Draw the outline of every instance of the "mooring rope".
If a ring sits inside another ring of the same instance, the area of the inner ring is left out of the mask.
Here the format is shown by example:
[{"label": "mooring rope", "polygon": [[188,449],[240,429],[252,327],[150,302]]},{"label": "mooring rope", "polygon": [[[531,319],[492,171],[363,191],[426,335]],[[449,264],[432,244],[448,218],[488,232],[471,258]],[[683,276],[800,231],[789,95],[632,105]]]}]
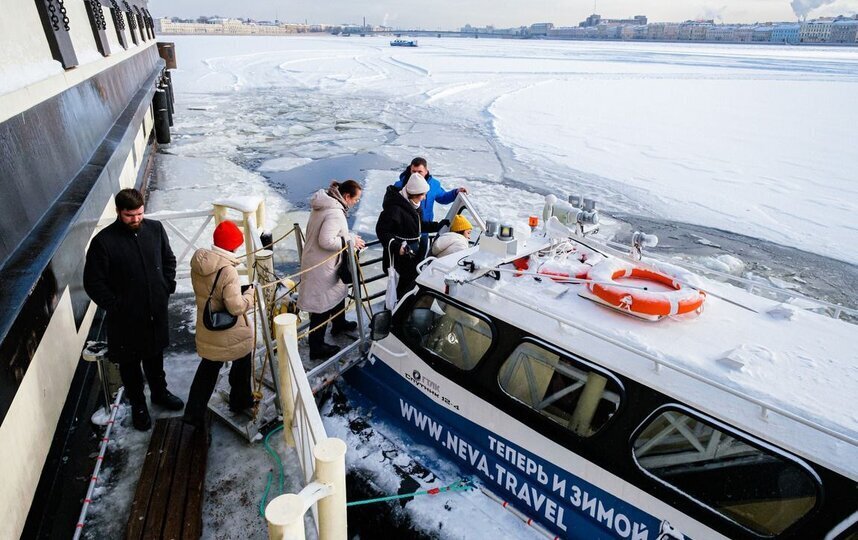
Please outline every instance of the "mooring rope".
[{"label": "mooring rope", "polygon": [[284,277],[272,282],[260,286],[263,290],[277,285],[293,278],[300,276],[321,266],[338,256],[349,248],[347,246],[335,252],[330,256],[317,264],[293,274]]},{"label": "mooring rope", "polygon": [[[266,435],[264,442],[265,451],[274,458],[278,468],[278,494],[282,494],[284,489],[284,471],[282,461],[276,451],[270,446],[269,441],[270,437],[284,428],[282,424]],[[262,497],[259,504],[259,516],[264,517],[265,513],[264,511],[266,506],[273,477],[272,471],[268,471],[267,477],[266,486]]]},{"label": "mooring rope", "polygon": [[469,479],[463,478],[447,486],[428,489],[405,494],[388,496],[356,501],[348,502],[346,506],[357,506],[375,503],[414,497],[425,495],[434,495],[447,492],[453,492],[468,491],[475,488]]}]

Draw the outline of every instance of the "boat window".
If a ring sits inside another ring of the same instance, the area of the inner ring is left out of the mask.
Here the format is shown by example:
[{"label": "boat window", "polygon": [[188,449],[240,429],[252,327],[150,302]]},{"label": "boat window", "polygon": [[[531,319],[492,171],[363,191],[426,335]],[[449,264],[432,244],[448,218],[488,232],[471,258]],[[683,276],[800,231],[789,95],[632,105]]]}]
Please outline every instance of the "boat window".
[{"label": "boat window", "polygon": [[424,349],[464,370],[471,370],[484,355],[492,343],[492,331],[488,322],[459,308],[431,295],[424,295],[415,302],[414,306],[402,326],[393,332],[413,349]]},{"label": "boat window", "polygon": [[677,410],[667,410],[654,418],[633,441],[633,453],[638,464],[648,473],[699,502],[758,534],[767,536],[780,534],[815,507],[817,499],[817,484],[811,472],[804,467],[771,450],[762,449],[708,423]]},{"label": "boat window", "polygon": [[583,365],[579,365],[556,353],[533,343],[526,342],[519,345],[505,361],[499,372],[499,382],[504,391],[517,400],[529,406],[548,418],[582,437],[592,436],[605,426],[619,408],[621,388],[616,380]]}]

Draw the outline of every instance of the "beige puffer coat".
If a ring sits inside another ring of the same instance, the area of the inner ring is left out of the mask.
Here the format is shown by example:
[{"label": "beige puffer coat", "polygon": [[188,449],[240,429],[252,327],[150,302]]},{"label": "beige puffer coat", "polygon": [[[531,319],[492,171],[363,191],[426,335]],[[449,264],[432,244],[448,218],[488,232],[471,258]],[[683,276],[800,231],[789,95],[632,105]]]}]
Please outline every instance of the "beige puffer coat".
[{"label": "beige puffer coat", "polygon": [[440,258],[453,253],[467,249],[469,245],[468,239],[463,235],[456,232],[448,232],[440,235],[434,242],[432,248],[432,255]]},{"label": "beige puffer coat", "polygon": [[[241,295],[239,276],[235,266],[238,262],[232,253],[216,247],[210,249],[197,249],[191,260],[191,278],[196,300],[197,311],[195,340],[198,354],[205,359],[225,362],[239,359],[251,352],[253,348],[253,330],[247,313],[254,305],[253,290],[249,289]],[[227,330],[213,331],[206,329],[202,319],[205,305],[220,268],[224,268],[217,281],[211,302],[211,309],[218,311],[225,310],[238,317],[236,325]]]},{"label": "beige puffer coat", "polygon": [[[349,238],[348,226],[343,204],[332,197],[324,190],[319,190],[311,198],[311,212],[306,231],[306,237],[301,262],[302,271],[324,261],[343,247],[342,241]],[[343,253],[338,257],[334,258],[301,276],[298,304],[299,308],[310,313],[323,313],[333,308],[346,297],[348,288],[337,276],[337,265],[347,253]]]}]

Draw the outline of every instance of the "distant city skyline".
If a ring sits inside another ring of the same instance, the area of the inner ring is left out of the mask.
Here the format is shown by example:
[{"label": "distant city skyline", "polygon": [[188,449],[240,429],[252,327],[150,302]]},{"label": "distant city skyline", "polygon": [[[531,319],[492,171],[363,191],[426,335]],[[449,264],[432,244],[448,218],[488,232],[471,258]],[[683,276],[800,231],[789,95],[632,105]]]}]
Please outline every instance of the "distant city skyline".
[{"label": "distant city skyline", "polygon": [[363,5],[354,1],[330,0],[322,2],[263,0],[241,3],[230,0],[150,0],[150,10],[153,16],[194,17],[217,14],[221,16],[299,22],[340,24],[361,22],[365,16],[367,24],[391,26],[397,28],[453,29],[469,24],[476,26],[514,27],[541,22],[551,22],[558,26],[574,26],[591,14],[598,13],[607,18],[620,18],[646,14],[651,22],[682,21],[692,19],[713,19],[717,22],[742,23],[795,20],[801,15],[812,17],[855,14],[858,10],[858,0],[685,0],[681,2],[669,2],[665,0],[596,0],[594,5],[593,0],[530,0],[519,5],[500,7],[497,1],[481,0],[456,1],[452,0],[381,0]]}]

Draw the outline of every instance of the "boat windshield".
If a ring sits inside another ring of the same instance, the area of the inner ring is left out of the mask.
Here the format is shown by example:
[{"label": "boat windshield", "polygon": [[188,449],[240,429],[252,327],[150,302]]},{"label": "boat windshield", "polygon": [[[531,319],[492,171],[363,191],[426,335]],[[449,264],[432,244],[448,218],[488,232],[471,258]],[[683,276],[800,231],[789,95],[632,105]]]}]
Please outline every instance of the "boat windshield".
[{"label": "boat windshield", "polygon": [[414,349],[423,349],[464,370],[469,370],[476,366],[492,343],[492,327],[484,320],[428,294],[418,299],[402,327],[393,331],[407,344]]}]

